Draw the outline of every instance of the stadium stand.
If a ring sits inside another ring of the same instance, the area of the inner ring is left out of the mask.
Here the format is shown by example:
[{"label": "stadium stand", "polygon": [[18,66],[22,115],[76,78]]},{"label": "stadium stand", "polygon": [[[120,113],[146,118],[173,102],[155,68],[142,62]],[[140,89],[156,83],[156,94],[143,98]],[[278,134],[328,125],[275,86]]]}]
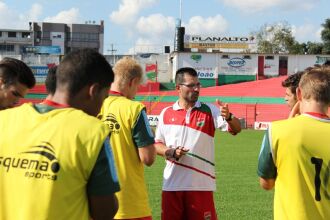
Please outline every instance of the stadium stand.
[{"label": "stadium stand", "polygon": [[[214,103],[217,98],[222,101],[229,103],[229,107],[234,115],[244,120],[247,126],[252,128],[255,121],[264,122],[268,122],[287,118],[290,109],[285,105],[284,96],[285,89],[281,86],[281,82],[287,77],[279,77],[249,82],[227,85],[204,88],[201,89],[200,96],[200,101]],[[139,92],[136,97],[136,100],[143,102],[147,109],[147,113],[150,115],[159,115],[162,109],[173,104],[177,99],[177,93],[175,90],[171,91],[163,91],[155,90],[157,91]],[[34,87],[26,97],[27,98],[21,100],[20,104],[26,102],[30,102],[37,103],[42,101],[46,96],[46,88],[42,83]]]}]

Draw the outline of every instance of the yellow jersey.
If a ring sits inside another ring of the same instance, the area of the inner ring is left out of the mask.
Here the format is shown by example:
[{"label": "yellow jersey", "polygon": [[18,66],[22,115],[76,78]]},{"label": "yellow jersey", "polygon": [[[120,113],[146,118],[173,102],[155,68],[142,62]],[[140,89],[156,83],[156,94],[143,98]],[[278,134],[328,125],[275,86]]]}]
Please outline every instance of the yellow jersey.
[{"label": "yellow jersey", "polygon": [[147,146],[154,143],[154,138],[149,125],[145,111],[145,107],[142,103],[128,99],[118,93],[113,92],[104,102],[100,112],[99,117],[104,123],[108,125],[111,131],[111,135],[110,140],[117,169],[118,176],[121,188],[121,191],[116,194],[119,204],[119,208],[117,214],[115,215],[115,219],[122,219],[137,218],[151,216],[151,211],[149,205],[148,197],[144,174],[144,166],[139,157],[138,148]]},{"label": "yellow jersey", "polygon": [[258,172],[260,177],[266,178],[275,178],[274,213],[274,219],[283,220],[287,219],[294,220],[325,219],[330,219],[330,156],[330,120],[321,118],[308,114],[304,114],[297,117],[287,120],[280,121],[272,123],[264,139],[262,149],[259,158],[259,163]]},{"label": "yellow jersey", "polygon": [[14,220],[40,219],[54,220],[63,219],[77,220],[89,219],[89,211],[86,186],[93,170],[104,142],[109,133],[109,129],[97,119],[73,108],[56,109],[42,114],[37,111],[32,104],[25,104],[19,107],[6,110],[0,112],[0,196],[0,220],[16,219]]}]

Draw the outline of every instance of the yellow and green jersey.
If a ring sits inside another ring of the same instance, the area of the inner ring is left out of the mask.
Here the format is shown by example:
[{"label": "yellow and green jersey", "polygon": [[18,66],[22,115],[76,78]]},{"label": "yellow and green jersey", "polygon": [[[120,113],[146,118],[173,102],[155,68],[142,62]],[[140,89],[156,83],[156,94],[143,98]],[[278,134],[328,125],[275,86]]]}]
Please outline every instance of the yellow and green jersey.
[{"label": "yellow and green jersey", "polygon": [[119,188],[114,167],[111,163],[111,152],[106,150],[104,143],[109,133],[109,129],[97,119],[88,115],[81,111],[72,108],[46,109],[41,110],[31,104],[25,104],[19,107],[6,110],[0,112],[0,131],[1,135],[0,142],[0,219],[30,220],[43,219],[55,220],[62,219],[89,219],[88,195],[107,195],[115,193]]},{"label": "yellow and green jersey", "polygon": [[330,126],[330,119],[317,117],[309,114],[303,114],[303,115],[287,120],[280,121],[272,123],[264,138],[259,158],[258,171],[259,176],[266,179],[276,179],[275,184],[274,207],[274,218],[279,220],[292,219],[302,220],[315,219],[330,219]]},{"label": "yellow and green jersey", "polygon": [[104,102],[99,117],[104,123],[108,125],[111,131],[111,135],[110,139],[117,168],[118,175],[121,186],[121,191],[116,193],[119,203],[119,209],[115,217],[117,219],[139,218],[140,217],[151,216],[151,211],[150,209],[144,175],[144,166],[139,157],[138,148],[145,147],[154,143],[154,138],[148,123],[147,117],[145,111],[145,107],[142,103],[130,100],[120,94],[112,92],[112,93]]}]

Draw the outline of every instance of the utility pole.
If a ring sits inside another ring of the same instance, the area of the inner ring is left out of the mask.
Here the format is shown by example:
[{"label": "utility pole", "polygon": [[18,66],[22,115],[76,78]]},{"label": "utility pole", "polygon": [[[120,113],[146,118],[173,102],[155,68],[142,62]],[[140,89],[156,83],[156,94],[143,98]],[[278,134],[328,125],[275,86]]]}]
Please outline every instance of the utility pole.
[{"label": "utility pole", "polygon": [[106,51],[110,52],[113,59],[113,66],[115,63],[115,55],[114,55],[117,50],[118,49],[114,49],[114,45],[112,44],[110,44],[111,49],[110,49]]}]

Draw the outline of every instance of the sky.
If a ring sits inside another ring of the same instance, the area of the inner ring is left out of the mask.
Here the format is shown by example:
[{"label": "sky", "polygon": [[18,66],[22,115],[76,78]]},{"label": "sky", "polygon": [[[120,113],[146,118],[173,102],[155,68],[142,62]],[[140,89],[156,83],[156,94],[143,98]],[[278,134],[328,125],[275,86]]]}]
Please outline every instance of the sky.
[{"label": "sky", "polygon": [[[105,23],[104,54],[125,54],[141,52],[163,52],[165,44],[173,47],[176,21],[181,16],[181,23],[185,28],[186,34],[223,37],[245,37],[258,30],[265,24],[274,24],[286,22],[292,27],[293,34],[298,42],[321,42],[320,33],[325,19],[330,18],[330,0],[210,0],[181,0],[182,5],[180,14],[180,0],[50,0],[0,0],[0,28],[13,29],[29,29],[28,21],[39,22],[82,23],[89,21],[99,24],[102,19]],[[117,50],[111,53],[111,49]]]}]

